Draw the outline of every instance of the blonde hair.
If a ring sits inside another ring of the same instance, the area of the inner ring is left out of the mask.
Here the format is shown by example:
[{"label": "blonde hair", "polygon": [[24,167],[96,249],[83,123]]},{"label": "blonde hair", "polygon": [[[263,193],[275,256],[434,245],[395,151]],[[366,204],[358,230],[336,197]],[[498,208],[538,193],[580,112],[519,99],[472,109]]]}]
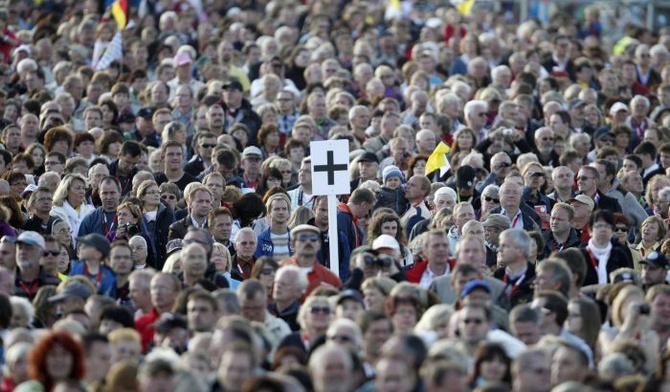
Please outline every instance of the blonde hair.
[{"label": "blonde hair", "polygon": [[139,346],[141,343],[141,337],[139,333],[135,329],[129,328],[123,328],[112,331],[108,335],[108,339],[111,344],[115,344],[122,341],[131,341],[137,343]]},{"label": "blonde hair", "polygon": [[232,267],[231,255],[227,247],[224,245],[218,242],[214,242],[213,246],[213,250],[212,253],[216,250],[222,252],[227,261],[226,266],[226,272],[230,272]]},{"label": "blonde hair", "polygon": [[71,173],[64,176],[55,192],[53,196],[53,205],[59,206],[63,206],[63,203],[66,199],[70,188],[75,180],[79,180],[83,183],[85,188],[87,183],[85,178],[79,174]]},{"label": "blonde hair", "polygon": [[168,256],[163,266],[162,271],[164,273],[175,273],[176,271],[174,265],[177,261],[181,261],[181,250],[179,250]]},{"label": "blonde hair", "polygon": [[612,313],[611,315],[614,326],[620,327],[624,321],[622,313],[623,313],[623,307],[627,302],[629,298],[637,295],[644,302],[645,295],[642,289],[637,286],[631,284],[622,288],[619,292],[614,299],[612,303]]}]

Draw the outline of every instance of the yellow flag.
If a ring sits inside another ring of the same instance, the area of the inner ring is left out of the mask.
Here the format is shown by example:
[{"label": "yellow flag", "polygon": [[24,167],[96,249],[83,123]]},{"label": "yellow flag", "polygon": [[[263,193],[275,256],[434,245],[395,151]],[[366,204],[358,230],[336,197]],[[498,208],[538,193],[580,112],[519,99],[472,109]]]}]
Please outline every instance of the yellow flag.
[{"label": "yellow flag", "polygon": [[445,170],[449,168],[450,164],[445,155],[450,152],[450,147],[446,144],[444,142],[440,142],[431,154],[426,164],[426,173],[430,173],[438,169],[446,167]]},{"label": "yellow flag", "polygon": [[456,6],[457,10],[462,14],[465,16],[469,16],[471,13],[474,4],[476,0],[463,0],[461,3]]}]

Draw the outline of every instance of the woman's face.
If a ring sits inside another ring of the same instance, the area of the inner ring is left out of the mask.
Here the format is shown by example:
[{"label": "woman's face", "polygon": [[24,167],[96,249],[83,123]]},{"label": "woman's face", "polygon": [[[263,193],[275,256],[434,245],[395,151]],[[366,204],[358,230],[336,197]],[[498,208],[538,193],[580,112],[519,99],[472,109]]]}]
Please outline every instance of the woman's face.
[{"label": "woman's face", "polygon": [[46,372],[49,378],[54,381],[59,381],[66,380],[71,375],[74,361],[73,355],[60,345],[54,345],[48,352],[46,355]]},{"label": "woman's face", "polygon": [[23,306],[12,306],[12,314],[10,322],[10,328],[29,328],[29,320],[28,316],[24,310]]},{"label": "woman's face", "polygon": [[413,305],[407,304],[400,304],[395,310],[392,320],[394,328],[394,331],[399,331],[403,332],[412,330],[417,322],[417,312]]},{"label": "woman's face", "polygon": [[84,157],[89,157],[94,154],[95,150],[95,144],[91,141],[88,140],[81,142],[77,148],[77,152]]},{"label": "woman's face", "polygon": [[263,114],[261,118],[262,122],[262,124],[276,124],[277,122],[277,116],[274,111],[270,110],[266,110]]},{"label": "woman's face", "polygon": [[594,127],[598,125],[599,117],[598,113],[594,110],[586,110],[584,113],[585,119],[588,124]]},{"label": "woman's face", "polygon": [[124,225],[127,224],[137,224],[139,220],[135,217],[134,217],[129,208],[122,208],[117,211],[117,213],[118,223],[119,227]]},{"label": "woman's face", "polygon": [[181,129],[175,133],[174,138],[177,141],[181,144],[184,145],[186,142],[187,137],[187,133],[185,129]]},{"label": "woman's face", "polygon": [[486,360],[481,363],[481,368],[480,370],[482,378],[487,381],[503,381],[504,378],[507,371],[507,366],[502,359],[497,356],[491,359]]},{"label": "woman's face", "polygon": [[457,137],[457,142],[460,150],[468,150],[473,148],[474,146],[473,147],[474,142],[471,134],[467,132],[460,132],[458,136]]},{"label": "woman's face", "polygon": [[248,142],[248,136],[246,131],[242,130],[236,130],[232,135],[235,139],[239,140],[242,145],[242,146],[246,146]]},{"label": "woman's face", "polygon": [[282,185],[282,180],[283,179],[272,176],[271,176],[267,178],[266,185],[268,190],[278,187]]},{"label": "woman's face", "polygon": [[102,114],[102,120],[103,124],[108,125],[112,124],[112,123],[114,119],[114,113],[107,105],[103,105],[101,106]]},{"label": "woman's face", "polygon": [[44,152],[39,148],[34,148],[31,153],[31,155],[35,163],[35,167],[41,167],[44,163]]},{"label": "woman's face", "polygon": [[621,223],[617,223],[615,226],[614,234],[617,238],[619,242],[623,244],[627,244],[628,229],[625,224]]},{"label": "woman's face", "polygon": [[9,370],[10,370],[11,377],[15,385],[17,385],[29,379],[28,366],[28,359],[24,356],[15,361]]},{"label": "woman's face", "polygon": [[51,151],[54,151],[59,152],[66,156],[70,155],[69,154],[69,145],[67,141],[63,140],[59,140],[55,142],[52,145]]},{"label": "woman's face", "polygon": [[147,252],[147,248],[143,242],[137,239],[135,239],[129,243],[132,251],[132,259],[135,265],[143,265],[146,261],[148,255]]},{"label": "woman's face", "polygon": [[396,221],[388,221],[381,224],[381,234],[386,234],[391,236],[395,238],[398,230],[397,223]]},{"label": "woman's face", "polygon": [[268,290],[268,294],[272,292],[272,288],[276,271],[276,269],[266,263],[260,270],[259,279]]},{"label": "woman's face", "polygon": [[330,305],[326,302],[317,302],[312,304],[310,309],[306,318],[307,326],[311,328],[323,329],[328,327],[330,323],[331,319],[331,312]]},{"label": "woman's face", "polygon": [[581,313],[580,307],[577,303],[571,302],[568,305],[568,317],[565,322],[565,328],[570,332],[574,334],[580,333],[583,325],[583,321]]},{"label": "woman's face", "polygon": [[122,144],[118,142],[115,142],[108,145],[108,151],[107,155],[114,158],[117,158],[120,152]]},{"label": "woman's face", "polygon": [[650,128],[651,129],[647,129],[644,133],[644,139],[643,141],[647,142],[647,141],[652,143],[657,146],[660,142],[658,134],[658,132],[656,129]]},{"label": "woman's face", "polygon": [[138,365],[141,357],[141,348],[139,344],[131,340],[121,340],[111,345],[112,357],[112,364],[124,360],[128,360]]},{"label": "woman's face", "polygon": [[280,138],[279,132],[271,132],[271,133],[267,135],[265,142],[266,142],[266,146],[272,148],[272,149],[276,148],[279,144]]},{"label": "woman's face", "polygon": [[71,184],[68,190],[67,200],[72,206],[76,207],[85,202],[85,194],[86,190],[85,185],[82,181],[78,180],[74,180]]},{"label": "woman's face", "polygon": [[384,307],[384,303],[386,298],[381,291],[374,287],[370,287],[363,290],[364,300],[365,305],[367,310],[377,310],[382,311]]},{"label": "woman's face", "polygon": [[65,273],[68,269],[70,260],[69,259],[69,254],[66,248],[62,247],[61,246],[60,253],[58,259],[58,272],[63,273]]},{"label": "woman's face", "polygon": [[156,186],[151,186],[145,190],[144,194],[141,199],[144,204],[151,206],[158,206],[160,203],[160,195],[159,188]]},{"label": "woman's face", "polygon": [[426,161],[422,160],[420,160],[415,163],[415,164],[413,172],[414,172],[414,175],[424,176],[425,175]]},{"label": "woman's face", "polygon": [[53,234],[59,242],[69,246],[71,242],[71,230],[68,223],[64,221],[60,221],[59,223],[55,224],[53,230]]},{"label": "woman's face", "polygon": [[229,262],[223,252],[214,248],[212,252],[211,258],[211,262],[214,263],[216,271],[222,273],[220,272],[225,272],[227,270],[227,266]]},{"label": "woman's face", "polygon": [[657,222],[650,222],[642,227],[642,238],[644,242],[649,243],[655,243],[659,238],[659,227]]},{"label": "woman's face", "polygon": [[163,192],[160,197],[164,201],[168,204],[168,206],[174,209],[176,208],[177,202],[177,197],[175,194],[168,192]]},{"label": "woman's face", "polygon": [[615,136],[615,146],[616,146],[620,148],[627,148],[630,141],[630,137],[624,133],[620,133]]}]

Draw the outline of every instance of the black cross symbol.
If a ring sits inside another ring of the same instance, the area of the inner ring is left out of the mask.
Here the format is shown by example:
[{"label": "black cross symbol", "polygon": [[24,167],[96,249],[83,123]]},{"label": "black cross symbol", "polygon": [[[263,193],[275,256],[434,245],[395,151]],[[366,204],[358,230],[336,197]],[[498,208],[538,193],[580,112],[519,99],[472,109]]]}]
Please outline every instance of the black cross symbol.
[{"label": "black cross symbol", "polygon": [[347,171],[347,164],[340,164],[338,165],[334,164],[334,154],[333,150],[327,150],[327,165],[314,165],[314,172],[328,172],[328,185],[334,185],[334,177],[335,171]]}]

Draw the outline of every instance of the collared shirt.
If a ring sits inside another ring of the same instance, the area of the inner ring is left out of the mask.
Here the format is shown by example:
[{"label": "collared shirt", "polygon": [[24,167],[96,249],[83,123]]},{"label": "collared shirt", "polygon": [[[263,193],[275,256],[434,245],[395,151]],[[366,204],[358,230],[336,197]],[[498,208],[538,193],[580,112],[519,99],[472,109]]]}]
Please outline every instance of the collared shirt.
[{"label": "collared shirt", "polygon": [[206,227],[207,220],[205,219],[203,223],[201,224],[196,221],[191,214],[189,216],[194,227],[201,229],[207,228]]},{"label": "collared shirt", "polygon": [[522,214],[521,209],[518,209],[516,215],[513,217],[509,217],[506,210],[505,209],[501,209],[501,213],[509,218],[511,222],[511,228],[518,228],[523,229],[524,227]]},{"label": "collared shirt", "polygon": [[422,288],[428,289],[434,280],[442,276],[448,276],[450,273],[450,266],[448,263],[444,274],[440,275],[435,274],[428,265],[421,277],[419,284]]}]

